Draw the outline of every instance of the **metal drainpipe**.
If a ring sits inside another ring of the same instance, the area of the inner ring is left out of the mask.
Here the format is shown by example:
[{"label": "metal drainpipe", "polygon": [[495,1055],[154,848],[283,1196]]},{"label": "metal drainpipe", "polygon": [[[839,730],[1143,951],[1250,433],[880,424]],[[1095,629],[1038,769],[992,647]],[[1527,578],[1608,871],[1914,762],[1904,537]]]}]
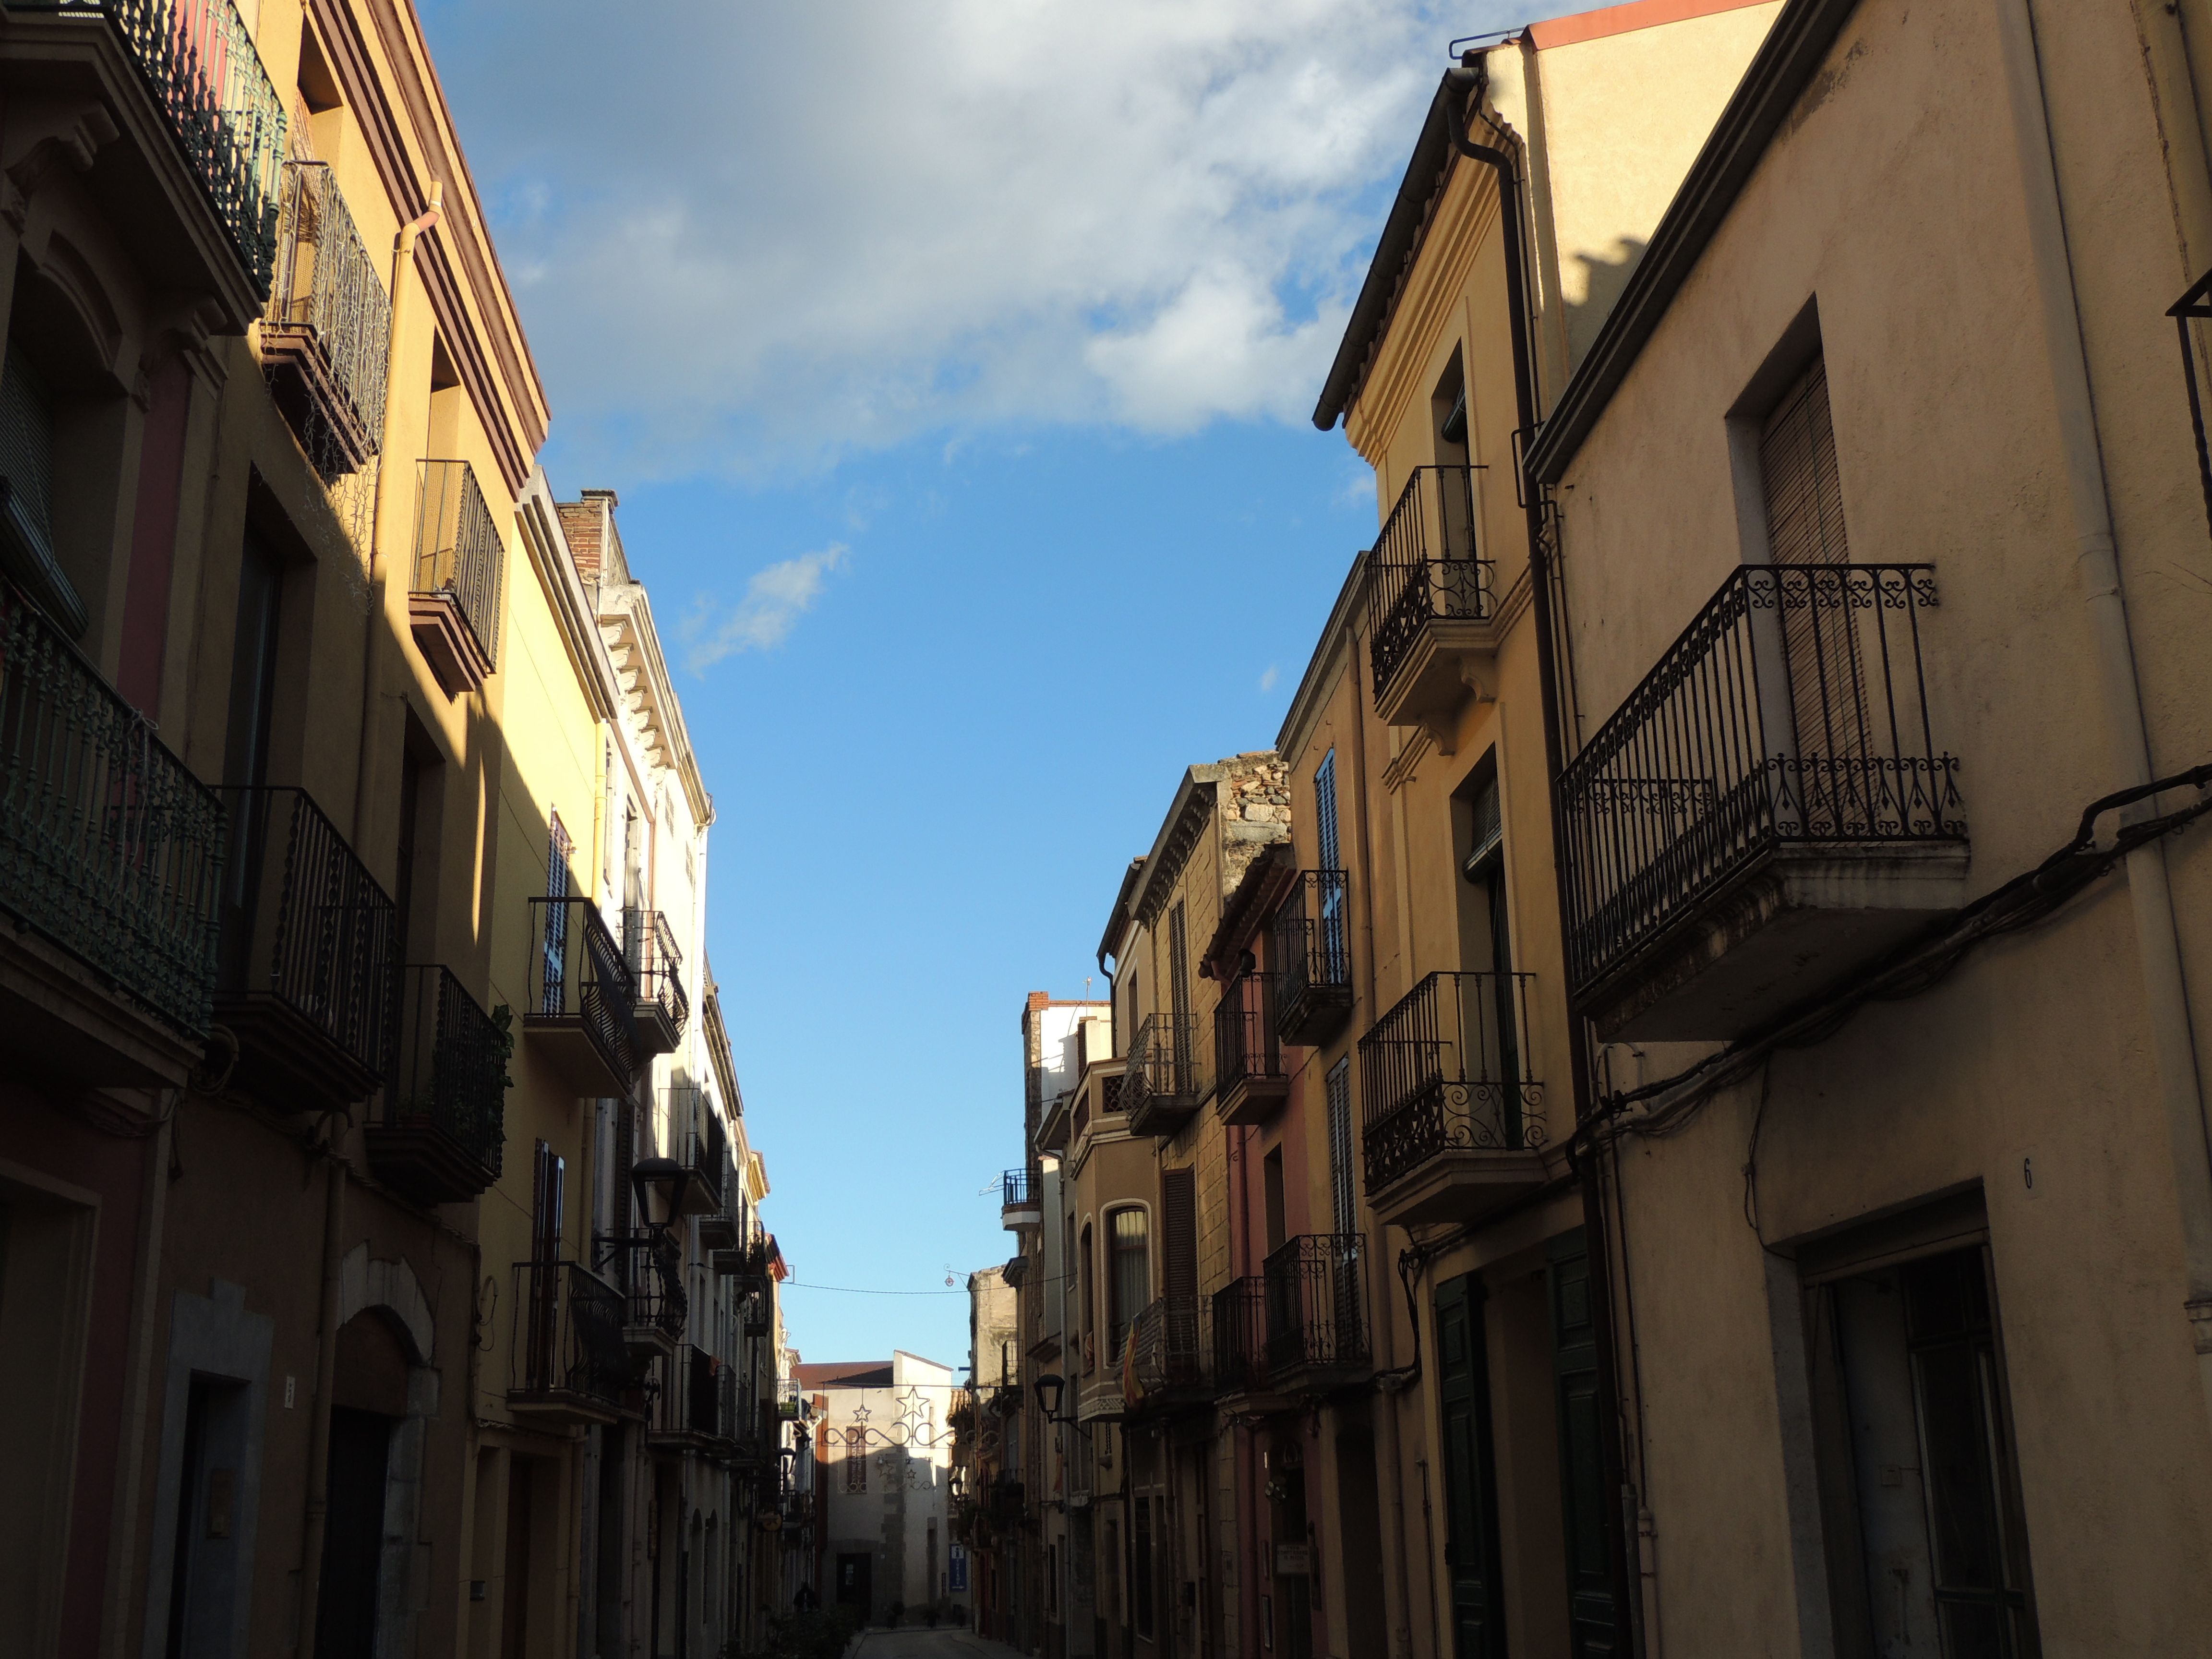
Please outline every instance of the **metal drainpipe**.
[{"label": "metal drainpipe", "polygon": [[320,1313],[301,1554],[300,1621],[296,1650],[299,1659],[315,1659],[320,1573],[327,1522],[329,1449],[340,1304],[341,1249],[347,1170],[346,1160],[333,1149],[329,1153]]},{"label": "metal drainpipe", "polygon": [[[2094,402],[2053,154],[2045,95],[2029,0],[1996,0],[1994,4],[2020,166],[2079,569],[2097,659],[2097,682],[2118,789],[2148,782],[2152,773],[2136,664],[2118,569]],[[2129,854],[2125,861],[2145,1001],[2179,1196],[2187,1284],[2185,1304],[2208,1416],[2212,1418],[2212,1167],[2171,893],[2161,846],[2154,840]],[[2148,799],[2122,816],[2148,816],[2155,807]]]},{"label": "metal drainpipe", "polygon": [[[1624,1651],[1640,1651],[1638,1626],[1656,1630],[1651,1609],[1639,1620],[1633,1611],[1641,1583],[1630,1570],[1627,1546],[1629,1486],[1623,1453],[1607,1228],[1596,1182],[1596,1169],[1577,1165],[1583,1204],[1592,1295],[1603,1459],[1620,1489],[1623,1503],[1606,1507],[1607,1531],[1616,1638]],[[1522,236],[1520,179],[1515,161],[1505,150],[1473,143],[1465,136],[1463,118],[1446,120],[1446,132],[1458,154],[1493,168],[1501,196],[1501,235],[1507,289],[1517,418],[1522,433],[1532,441],[1539,424]],[[1537,637],[1542,720],[1548,775],[1556,781],[1564,768],[1550,570],[1543,538],[1544,501],[1532,483],[1523,481],[1528,548]],[[1577,1127],[1592,1110],[1588,1027],[1571,1000],[1571,1085]],[[1486,85],[1486,70],[1465,65],[1445,73],[1446,87],[1468,94],[1469,112],[1478,108]],[[1555,873],[1569,868],[1565,822],[1555,792],[1549,805]],[[1554,878],[1562,944],[1572,935],[1565,880]]]},{"label": "metal drainpipe", "polygon": [[394,249],[387,343],[386,410],[378,456],[378,473],[373,497],[370,542],[369,599],[365,623],[362,705],[351,840],[356,849],[365,842],[367,811],[372,784],[379,625],[384,619],[388,562],[383,552],[381,530],[385,520],[396,402],[392,392],[400,347],[404,279],[421,234],[441,222],[442,209],[442,181],[432,180],[427,210],[399,229]]}]

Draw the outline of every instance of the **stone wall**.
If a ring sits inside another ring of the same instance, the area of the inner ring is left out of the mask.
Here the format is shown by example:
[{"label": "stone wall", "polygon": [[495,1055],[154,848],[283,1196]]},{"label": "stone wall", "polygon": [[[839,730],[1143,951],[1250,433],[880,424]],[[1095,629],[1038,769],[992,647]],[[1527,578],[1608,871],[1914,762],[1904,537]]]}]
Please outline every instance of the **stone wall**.
[{"label": "stone wall", "polygon": [[1220,763],[1223,773],[1218,781],[1218,809],[1222,816],[1224,854],[1220,876],[1222,896],[1231,894],[1255,859],[1266,847],[1290,841],[1291,810],[1288,767],[1271,750],[1243,753]]}]

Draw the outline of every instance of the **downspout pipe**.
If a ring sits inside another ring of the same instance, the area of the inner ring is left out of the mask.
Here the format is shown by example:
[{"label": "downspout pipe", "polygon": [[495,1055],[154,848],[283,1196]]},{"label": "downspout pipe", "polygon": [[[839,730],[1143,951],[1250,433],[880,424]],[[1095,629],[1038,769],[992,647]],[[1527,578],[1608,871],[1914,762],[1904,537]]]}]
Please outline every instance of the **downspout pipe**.
[{"label": "downspout pipe", "polygon": [[[1624,1502],[1604,1508],[1616,1643],[1623,1653],[1638,1651],[1632,1598],[1639,1585],[1631,1574],[1626,1538],[1627,1478],[1623,1452],[1607,1222],[1595,1165],[1577,1168],[1591,1285],[1603,1464]],[[1468,118],[1479,112],[1488,76],[1479,53],[1470,52],[1443,80],[1450,99],[1465,98],[1465,114],[1447,114],[1445,131],[1456,154],[1494,170],[1501,198],[1500,221],[1518,429],[1524,445],[1534,441],[1539,424],[1519,172],[1514,156],[1504,149],[1475,143],[1467,137]],[[1516,480],[1524,507],[1540,683],[1540,702],[1547,775],[1552,781],[1550,812],[1554,872],[1565,872],[1570,851],[1556,782],[1565,769],[1553,589],[1545,529],[1546,498],[1525,480]],[[1577,1126],[1593,1111],[1589,1029],[1571,997],[1569,1012],[1572,1095]],[[1564,878],[1553,879],[1562,941],[1571,937],[1571,921]]]},{"label": "downspout pipe", "polygon": [[[2121,582],[2081,321],[2053,153],[2045,88],[2029,0],[1993,0],[2018,158],[2074,538],[2076,568],[2086,605],[2116,791],[2138,787],[2154,779],[2138,676]],[[2154,839],[2129,853],[2125,860],[2145,1007],[2176,1184],[2186,1278],[2185,1310],[2209,1422],[2212,1420],[2212,1162],[2172,896],[2161,843]],[[2123,815],[2123,822],[2154,812],[2156,802],[2145,799]]]},{"label": "downspout pipe", "polygon": [[368,803],[373,791],[379,627],[385,618],[389,562],[383,550],[383,534],[397,409],[392,390],[400,357],[402,333],[400,324],[406,276],[421,235],[441,221],[443,181],[432,180],[426,210],[399,229],[395,242],[390,292],[391,314],[387,330],[386,389],[383,431],[379,434],[378,468],[371,515],[369,592],[365,623],[362,702],[351,842],[358,849],[367,840]]}]

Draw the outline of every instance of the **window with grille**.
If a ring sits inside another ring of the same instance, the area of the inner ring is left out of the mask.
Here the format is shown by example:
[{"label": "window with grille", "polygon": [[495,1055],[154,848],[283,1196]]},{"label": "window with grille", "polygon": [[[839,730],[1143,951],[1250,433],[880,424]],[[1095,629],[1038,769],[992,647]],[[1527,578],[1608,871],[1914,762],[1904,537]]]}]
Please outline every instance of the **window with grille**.
[{"label": "window with grille", "polygon": [[849,1493],[864,1492],[867,1490],[867,1462],[864,1427],[854,1426],[847,1431],[845,1465],[845,1491]]}]

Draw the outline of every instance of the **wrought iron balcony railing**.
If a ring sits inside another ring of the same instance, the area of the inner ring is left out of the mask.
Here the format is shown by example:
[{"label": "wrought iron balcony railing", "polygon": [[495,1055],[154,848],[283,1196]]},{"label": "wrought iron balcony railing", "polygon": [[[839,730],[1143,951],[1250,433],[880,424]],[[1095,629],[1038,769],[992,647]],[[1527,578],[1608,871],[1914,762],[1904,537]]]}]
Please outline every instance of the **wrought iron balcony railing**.
[{"label": "wrought iron balcony railing", "polygon": [[1133,1321],[1129,1340],[1133,1347],[1133,1363],[1137,1385],[1147,1401],[1167,1399],[1180,1395],[1189,1396],[1202,1389],[1206,1382],[1206,1304],[1194,1296],[1157,1297]]},{"label": "wrought iron balcony railing", "polygon": [[722,1129],[702,1101],[701,1115],[696,1120],[698,1126],[684,1133],[678,1160],[688,1174],[686,1208],[700,1213],[720,1212],[725,1204],[723,1177],[727,1163]]},{"label": "wrought iron balcony railing", "polygon": [[495,668],[505,558],[503,542],[470,465],[465,460],[427,459],[419,463],[419,488],[410,592],[411,625],[418,647],[449,695],[481,684]]},{"label": "wrought iron balcony railing", "polygon": [[670,1052],[680,1041],[688,1022],[690,1003],[681,979],[682,956],[664,913],[630,907],[623,912],[624,959],[635,987],[637,1021],[641,1037],[653,1052]]},{"label": "wrought iron balcony railing", "polygon": [[1328,1041],[1340,1029],[1352,1004],[1352,963],[1348,938],[1346,874],[1342,870],[1304,870],[1277,911],[1272,924],[1271,962],[1276,971],[1275,1006],[1278,1034],[1287,1042],[1311,1043]]},{"label": "wrought iron balcony railing", "polygon": [[624,1299],[621,1291],[575,1262],[533,1261],[514,1263],[516,1316],[513,1328],[517,1352],[512,1358],[516,1386],[510,1399],[551,1406],[571,1404],[586,1414],[612,1414],[639,1381],[636,1366],[623,1340]]},{"label": "wrought iron balcony railing", "polygon": [[1211,1302],[1213,1385],[1222,1394],[1246,1393],[1265,1389],[1267,1380],[1266,1285],[1261,1276],[1248,1276],[1232,1280],[1212,1293]]},{"label": "wrought iron balcony railing", "polygon": [[596,1261],[625,1296],[624,1327],[635,1346],[641,1335],[672,1345],[681,1340],[688,1325],[689,1303],[684,1285],[682,1248],[667,1229],[648,1228],[630,1233],[600,1237]]},{"label": "wrought iron balcony railing", "polygon": [[1370,653],[1375,695],[1381,697],[1425,626],[1434,619],[1483,620],[1492,614],[1492,562],[1478,556],[1472,469],[1465,465],[1417,467],[1408,478],[1369,556],[1369,576],[1376,614]]},{"label": "wrought iron balcony railing", "polygon": [[805,1413],[802,1392],[797,1378],[787,1377],[777,1380],[775,1396],[779,1418],[786,1421],[798,1421],[803,1419]]},{"label": "wrought iron balcony railing", "polygon": [[1225,1095],[1235,1086],[1253,1081],[1284,1081],[1285,1078],[1276,1025],[1276,976],[1264,972],[1241,975],[1224,987],[1222,999],[1213,1012],[1217,1088]]},{"label": "wrought iron balcony railing", "polygon": [[410,965],[401,975],[397,1053],[379,1114],[368,1130],[368,1151],[380,1176],[424,1203],[460,1202],[481,1194],[497,1179],[503,1164],[504,1106],[513,1039],[509,1030],[483,1010],[454,975],[441,964]]},{"label": "wrought iron balcony railing", "polygon": [[1357,1370],[1370,1364],[1370,1341],[1362,1279],[1362,1239],[1358,1234],[1297,1236],[1269,1255],[1263,1264],[1267,1317],[1267,1352],[1270,1376],[1284,1380]]},{"label": "wrought iron balcony railing", "polygon": [[533,897],[525,1027],[544,1035],[577,1093],[592,1097],[625,1093],[639,1066],[638,1045],[634,1025],[634,988],[619,949],[592,903],[582,898]]},{"label": "wrought iron balcony railing", "polygon": [[1530,1069],[1528,1002],[1534,975],[1444,972],[1426,975],[1358,1042],[1363,1095],[1363,1152],[1367,1191],[1370,1195],[1444,1152],[1468,1151],[1532,1152],[1546,1142],[1541,1087]]},{"label": "wrought iron balcony railing", "polygon": [[289,416],[311,444],[312,459],[331,476],[356,471],[379,452],[386,393],[391,304],[328,163],[295,160],[284,164],[275,274],[261,332],[262,351]]},{"label": "wrought iron balcony railing", "polygon": [[116,693],[91,662],[15,587],[0,581],[0,906],[181,1035],[197,1040],[206,1036],[217,975],[219,878],[226,836],[222,802],[155,736],[152,726]]},{"label": "wrought iron balcony railing", "polygon": [[349,1104],[368,1095],[383,1079],[389,1060],[395,1012],[397,917],[393,902],[307,793],[299,787],[227,787],[221,791],[230,827],[228,856],[223,879],[218,1008],[242,1041],[241,1063],[268,1098],[307,1107]]},{"label": "wrought iron balcony railing", "polygon": [[1037,1201],[1033,1186],[1031,1171],[1026,1168],[1005,1170],[1002,1178],[1002,1209],[1030,1208]]},{"label": "wrought iron balcony railing", "polygon": [[1791,565],[1740,567],[1565,770],[1558,787],[1568,840],[1569,970],[1579,990],[1621,964],[1765,851],[1784,844],[1958,842],[1966,835],[1955,758],[1935,743],[1922,665],[1921,614],[1937,602],[1933,571],[1925,565]]},{"label": "wrought iron balcony railing", "polygon": [[249,29],[231,0],[15,0],[15,10],[101,16],[125,46],[222,226],[258,297],[269,291],[276,239],[280,170],[285,151],[285,107],[259,57]]},{"label": "wrought iron balcony railing", "polygon": [[1155,1012],[1140,1022],[1127,1056],[1120,1103],[1128,1115],[1130,1130],[1139,1134],[1167,1133],[1188,1117],[1204,1099],[1196,1015]]}]

